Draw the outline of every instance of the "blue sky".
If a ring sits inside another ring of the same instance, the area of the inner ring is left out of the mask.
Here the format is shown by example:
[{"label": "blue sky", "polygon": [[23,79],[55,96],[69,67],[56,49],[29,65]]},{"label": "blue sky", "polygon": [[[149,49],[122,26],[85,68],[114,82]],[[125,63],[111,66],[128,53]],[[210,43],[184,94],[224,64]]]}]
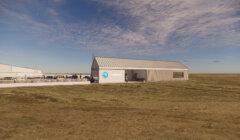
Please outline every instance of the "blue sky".
[{"label": "blue sky", "polygon": [[46,1],[30,0],[0,0],[0,63],[37,68],[43,70],[43,72],[90,72],[93,53],[97,56],[163,60],[179,61],[189,67],[191,73],[240,73],[240,0],[181,0],[177,1],[169,0],[67,0],[50,0]]}]

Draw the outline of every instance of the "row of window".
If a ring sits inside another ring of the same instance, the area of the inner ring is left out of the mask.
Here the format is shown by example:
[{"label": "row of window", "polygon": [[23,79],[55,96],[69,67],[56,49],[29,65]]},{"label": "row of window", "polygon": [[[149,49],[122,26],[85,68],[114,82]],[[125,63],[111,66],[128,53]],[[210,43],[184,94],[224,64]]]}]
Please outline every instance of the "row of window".
[{"label": "row of window", "polygon": [[173,78],[184,78],[184,72],[173,72]]}]

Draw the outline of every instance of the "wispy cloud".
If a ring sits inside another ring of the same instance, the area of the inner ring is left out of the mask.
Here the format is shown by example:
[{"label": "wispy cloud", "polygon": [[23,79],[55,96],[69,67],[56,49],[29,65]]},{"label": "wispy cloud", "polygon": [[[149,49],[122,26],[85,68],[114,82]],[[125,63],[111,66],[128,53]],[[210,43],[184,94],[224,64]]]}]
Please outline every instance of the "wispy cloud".
[{"label": "wispy cloud", "polygon": [[[136,39],[131,41],[132,44],[137,45],[135,40],[140,40],[146,44],[141,43],[142,45],[149,46],[145,48],[147,49],[151,48],[168,50],[170,53],[170,50],[174,50],[177,52],[182,49],[186,48],[189,49],[193,49],[196,47],[215,47],[227,45],[229,46],[239,44],[240,32],[235,29],[240,27],[235,26],[236,23],[240,22],[240,15],[235,14],[239,8],[239,1],[235,0],[226,1],[220,0],[214,0],[210,1],[206,0],[183,0],[179,1],[161,0],[134,0],[130,1],[126,0],[99,0],[104,4],[115,7],[122,14],[131,15],[129,16],[138,17],[136,22],[138,27],[135,33],[127,37],[127,39],[135,38]],[[126,30],[123,35],[129,34]]]},{"label": "wispy cloud", "polygon": [[[154,55],[174,53],[181,53],[190,51],[196,48],[225,47],[234,46],[240,47],[240,33],[239,29],[240,17],[239,13],[240,3],[238,0],[230,0],[226,1],[222,0],[181,0],[181,1],[165,0],[93,0],[96,2],[115,9],[119,15],[130,17],[135,20],[132,20],[121,24],[130,24],[134,26],[134,29],[130,28],[124,28],[117,24],[111,23],[105,24],[94,22],[89,23],[79,20],[77,22],[71,23],[66,22],[57,17],[59,14],[57,10],[47,7],[44,9],[48,14],[48,22],[42,22],[26,14],[17,12],[0,5],[0,22],[5,24],[9,23],[16,28],[23,28],[38,35],[45,37],[52,42],[60,42],[62,41],[71,42],[77,46],[81,46],[81,48],[106,53],[115,53],[149,55]],[[57,4],[62,4],[68,1],[60,0],[51,0]],[[22,21],[17,23],[13,23],[16,20]]]},{"label": "wispy cloud", "polygon": [[[18,28],[20,27],[28,30],[29,31],[37,32],[42,33],[47,33],[51,32],[52,28],[48,25],[44,23],[40,22],[37,21],[33,19],[26,14],[20,14],[14,11],[8,9],[0,5],[0,12],[2,12],[2,14],[3,18],[1,19],[0,20],[1,23],[5,23],[10,25],[14,27],[14,28]],[[19,22],[20,20],[20,24]]]}]

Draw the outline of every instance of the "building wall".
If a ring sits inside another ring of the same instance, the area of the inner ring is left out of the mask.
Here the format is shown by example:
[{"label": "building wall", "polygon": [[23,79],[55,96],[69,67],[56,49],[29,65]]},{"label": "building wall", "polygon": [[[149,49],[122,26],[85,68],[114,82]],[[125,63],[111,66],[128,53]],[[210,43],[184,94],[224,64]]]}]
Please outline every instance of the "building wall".
[{"label": "building wall", "polygon": [[99,70],[97,69],[92,69],[91,71],[91,75],[93,78],[98,77],[99,77]]},{"label": "building wall", "polygon": [[[175,81],[188,80],[188,70],[147,70],[147,82],[165,81]],[[184,72],[184,78],[173,78],[173,72]]]},{"label": "building wall", "polygon": [[11,68],[12,70],[11,66],[7,65],[0,64],[0,72],[11,72]]},{"label": "building wall", "polygon": [[19,72],[32,73],[42,73],[40,72],[42,71],[33,69],[18,67],[12,66],[12,72]]},{"label": "building wall", "polygon": [[99,67],[95,58],[92,63],[91,69],[99,69]]},{"label": "building wall", "polygon": [[9,77],[19,78],[32,77],[42,77],[43,75],[41,71],[42,70],[39,70],[27,68],[18,67],[9,65],[0,64],[0,78]]},{"label": "building wall", "polygon": [[[121,83],[125,82],[125,71],[127,75],[128,73],[128,81],[134,80],[132,79],[133,73],[138,73],[137,78],[141,78],[146,79],[147,82],[167,81],[179,81],[188,80],[188,70],[100,70],[98,71],[99,79],[99,83]],[[173,78],[173,72],[182,72],[184,73],[184,77],[182,78]],[[109,73],[108,74],[108,77],[105,78],[101,75],[105,72]]]},{"label": "building wall", "polygon": [[[125,70],[99,70],[99,83],[121,83],[125,82]],[[104,77],[103,74],[105,72],[109,75],[106,77]]]},{"label": "building wall", "polygon": [[99,78],[98,79],[99,75],[99,69],[98,65],[96,61],[96,59],[94,59],[92,63],[91,70],[91,74],[92,78],[95,78],[93,79],[98,80]]},{"label": "building wall", "polygon": [[35,77],[40,77],[38,78],[43,77],[43,74],[41,73],[9,73],[5,72],[7,73],[0,73],[0,79],[6,77],[20,78]]},{"label": "building wall", "polygon": [[133,70],[125,70],[125,74],[127,75],[127,81],[132,81],[133,80],[132,76],[133,78]]},{"label": "building wall", "polygon": [[128,78],[127,81],[133,81],[134,80],[133,77],[134,73],[137,73],[137,78],[140,79],[141,78],[142,79],[146,79],[147,78],[147,74],[146,70],[125,70],[125,74],[126,73]]}]

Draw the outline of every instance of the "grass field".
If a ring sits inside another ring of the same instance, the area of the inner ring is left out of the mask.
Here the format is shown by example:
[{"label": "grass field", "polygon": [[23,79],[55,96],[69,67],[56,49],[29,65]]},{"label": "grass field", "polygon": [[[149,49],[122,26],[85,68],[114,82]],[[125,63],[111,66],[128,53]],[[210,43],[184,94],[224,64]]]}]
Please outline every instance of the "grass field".
[{"label": "grass field", "polygon": [[221,74],[205,75],[199,75],[195,74],[190,76],[190,80],[183,82],[169,82],[147,83],[100,85],[66,86],[45,87],[17,88],[0,89],[0,139],[22,139],[26,140],[39,139],[85,139],[116,140],[135,139],[139,140],[143,139],[170,140],[211,140],[240,139],[240,75]]}]

